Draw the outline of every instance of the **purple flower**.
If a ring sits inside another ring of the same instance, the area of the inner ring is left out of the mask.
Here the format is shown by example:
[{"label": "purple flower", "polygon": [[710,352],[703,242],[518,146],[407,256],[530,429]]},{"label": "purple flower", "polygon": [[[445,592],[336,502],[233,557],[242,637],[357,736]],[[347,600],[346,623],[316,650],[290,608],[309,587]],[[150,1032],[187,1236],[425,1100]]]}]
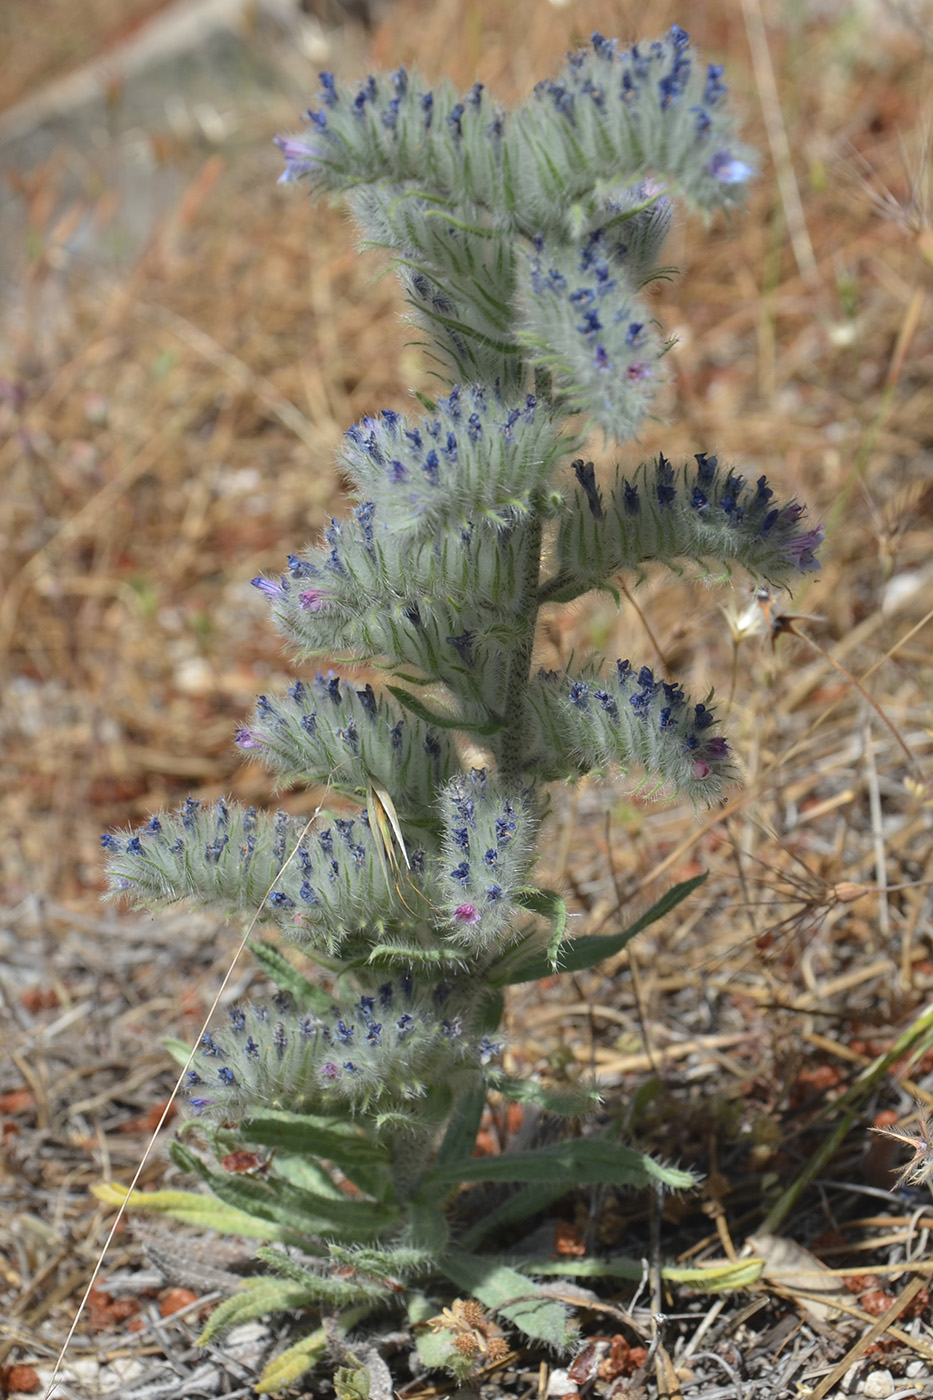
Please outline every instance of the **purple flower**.
[{"label": "purple flower", "polygon": [[481,916],[475,905],[471,903],[458,906],[454,912],[454,919],[461,923],[474,924],[480,920]]},{"label": "purple flower", "polygon": [[283,596],[285,590],[281,584],[261,577],[258,577],[251,580],[252,585],[264,593],[271,598],[277,599]]},{"label": "purple flower", "polygon": [[805,533],[791,538],[785,545],[785,552],[795,566],[803,572],[815,571],[820,569],[820,564],[815,555],[816,550],[822,542],[824,537],[824,527],[820,525]]},{"label": "purple flower", "polygon": [[254,732],[246,728],[241,728],[236,731],[234,739],[235,744],[242,749],[249,750],[256,749],[264,746],[264,740]]},{"label": "purple flower", "polygon": [[293,183],[304,176],[311,173],[326,160],[326,139],[321,133],[321,122],[314,117],[318,130],[288,137],[282,136],[275,138],[275,143],[283,153],[286,168],[279,177],[278,183],[283,184]]}]

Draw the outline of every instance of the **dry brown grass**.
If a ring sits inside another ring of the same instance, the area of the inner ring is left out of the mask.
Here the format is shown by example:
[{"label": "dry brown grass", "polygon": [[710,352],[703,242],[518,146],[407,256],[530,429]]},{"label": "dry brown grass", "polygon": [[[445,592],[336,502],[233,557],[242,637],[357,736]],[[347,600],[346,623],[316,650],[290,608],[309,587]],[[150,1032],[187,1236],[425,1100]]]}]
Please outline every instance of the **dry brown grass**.
[{"label": "dry brown grass", "polygon": [[[916,762],[826,656],[791,636],[733,642],[719,605],[747,596],[654,579],[637,595],[655,642],[632,607],[618,616],[600,600],[553,624],[547,644],[561,652],[582,644],[650,660],[655,645],[688,687],[732,692],[730,729],[747,781],[725,809],[699,821],[678,806],[652,809],[592,785],[560,800],[553,849],[583,931],[617,924],[619,906],[649,900],[670,878],[710,869],[704,892],[603,980],[517,998],[511,1014],[516,1055],[530,1063],[595,1065],[612,1096],[653,1081],[654,1105],[640,1109],[639,1132],[682,1159],[730,1169],[735,1196],[711,1210],[715,1247],[737,1246],[764,1218],[801,1241],[815,1234],[813,1206],[774,1208],[774,1187],[800,1174],[841,1119],[840,1094],[871,1117],[906,1073],[929,1102],[929,1057],[858,1089],[856,1074],[916,1019],[932,988],[933,789],[931,785],[933,414],[930,224],[916,177],[929,101],[916,35],[889,6],[869,20],[842,5],[837,16],[790,21],[768,8],[766,35],[801,204],[799,215],[766,156],[748,215],[709,228],[681,220],[670,255],[684,274],[657,295],[658,316],[678,337],[672,388],[638,452],[716,450],[806,501],[828,529],[823,571],[794,600],[805,630],[872,694]],[[171,148],[162,154],[188,172],[187,190],[124,278],[108,283],[63,264],[51,170],[27,177],[35,237],[22,271],[22,311],[6,355],[0,458],[0,652],[3,658],[0,860],[7,909],[36,894],[56,907],[52,921],[17,915],[10,928],[41,951],[12,984],[52,985],[51,948],[93,914],[101,883],[97,833],[194,794],[268,800],[265,776],[239,764],[230,735],[257,690],[275,688],[290,671],[249,577],[275,568],[340,505],[332,453],[342,430],[362,412],[403,403],[423,370],[399,331],[397,292],[374,258],[356,256],[341,215],[277,190],[265,140],[284,119],[280,111],[230,155]],[[683,22],[703,52],[722,60],[759,150],[771,149],[742,16],[758,5],[635,5],[584,0],[558,10],[539,0],[399,0],[369,40],[373,65],[408,62],[516,97],[593,27],[629,38]],[[858,1131],[825,1174],[885,1184],[859,1157],[866,1140]],[[847,1239],[867,1271],[889,1257],[864,1224]],[[57,1013],[32,1001],[16,1012],[29,1045]],[[104,1169],[91,1130],[73,1176],[84,1187]],[[66,958],[58,1006],[94,995]],[[70,1131],[66,1092],[36,1093],[63,1134]],[[156,989],[132,976],[139,1017],[153,1009]],[[203,956],[182,954],[185,968],[208,990]],[[58,1325],[81,1279],[48,1304]],[[91,1222],[78,1204],[68,1209],[76,1235]],[[289,794],[288,806],[313,807],[313,795]],[[166,1007],[162,1025],[192,1032]]]}]

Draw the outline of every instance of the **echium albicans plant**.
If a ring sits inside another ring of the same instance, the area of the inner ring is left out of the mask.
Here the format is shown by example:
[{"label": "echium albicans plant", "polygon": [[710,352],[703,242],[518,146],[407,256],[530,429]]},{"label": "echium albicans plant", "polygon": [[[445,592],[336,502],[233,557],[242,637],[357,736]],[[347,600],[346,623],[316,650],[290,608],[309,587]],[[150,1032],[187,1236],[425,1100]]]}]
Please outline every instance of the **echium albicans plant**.
[{"label": "echium albicans plant", "polygon": [[[269,1004],[238,1005],[204,1036],[188,1078],[192,1126],[207,1134],[208,1154],[174,1143],[175,1162],[200,1176],[217,1198],[169,1191],[144,1197],[145,1205],[265,1241],[260,1272],[215,1310],[206,1334],[263,1312],[329,1315],[330,1338],[405,1304],[424,1359],[466,1375],[484,1343],[451,1313],[424,1327],[443,1299],[441,1283],[493,1310],[503,1326],[556,1349],[573,1337],[570,1313],[539,1281],[545,1264],[483,1251],[573,1185],[688,1187],[692,1177],[594,1132],[494,1156],[473,1156],[488,1092],[578,1118],[593,1102],[587,1092],[509,1077],[496,1036],[507,986],[599,963],[690,890],[680,885],[628,930],[604,937],[565,938],[565,906],[535,873],[547,784],[595,772],[638,769],[646,783],[709,805],[735,773],[712,707],[638,661],[597,659],[554,672],[535,669],[536,626],[543,605],[568,603],[655,564],[728,575],[734,564],[778,587],[813,568],[822,530],[803,527],[803,508],[701,450],[685,465],[663,457],[601,473],[581,454],[589,432],[620,443],[634,437],[663,375],[666,342],[646,299],[672,215],[672,195],[705,212],[736,207],[753,168],[733,129],[720,67],[697,63],[678,26],[658,42],[623,49],[598,35],[515,111],[504,112],[478,83],[464,95],[401,70],[346,91],[327,72],[304,130],[281,140],[286,180],[345,197],[367,241],[390,252],[443,392],[411,413],[387,408],[347,430],[339,463],[354,484],[357,503],[277,578],[252,581],[267,595],[276,624],[299,654],[367,666],[379,685],[329,671],[258,700],[236,743],[288,784],[324,785],[337,810],[314,820],[192,800],[129,835],[104,837],[113,888],[144,904],[187,899],[271,924],[308,959],[304,972],[268,942],[253,950],[280,990]],[[270,1391],[300,1376],[328,1347],[323,1326],[304,1334],[268,1368],[260,1386]],[[510,1184],[477,1219],[461,1189],[473,1182]],[[261,1174],[226,1171],[235,1151],[265,1156]]]}]

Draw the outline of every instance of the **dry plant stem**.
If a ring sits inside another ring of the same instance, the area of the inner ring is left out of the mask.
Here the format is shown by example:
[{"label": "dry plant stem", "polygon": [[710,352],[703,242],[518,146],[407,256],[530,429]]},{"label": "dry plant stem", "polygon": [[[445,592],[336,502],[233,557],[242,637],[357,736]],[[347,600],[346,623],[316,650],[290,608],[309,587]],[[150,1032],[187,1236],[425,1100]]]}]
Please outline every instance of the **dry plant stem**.
[{"label": "dry plant stem", "polygon": [[886,942],[890,932],[890,919],[887,888],[887,865],[880,792],[877,773],[872,746],[870,725],[866,722],[863,728],[865,763],[875,860],[876,883],[879,896],[879,929],[882,937]]},{"label": "dry plant stem", "polygon": [[743,15],[761,104],[789,232],[801,277],[810,292],[820,289],[821,282],[799,193],[759,0],[743,0]]},{"label": "dry plant stem", "polygon": [[924,879],[916,883],[911,897],[912,905],[909,918],[904,921],[901,938],[900,969],[900,985],[905,989],[912,987],[913,977],[913,955],[914,939],[924,906],[923,888],[933,883],[933,849],[930,850],[924,869]]},{"label": "dry plant stem", "polygon": [[[788,763],[807,739],[826,721],[838,706],[837,700],[817,715],[798,744],[765,766],[754,780],[750,780],[743,791],[726,804],[670,852],[639,881],[633,893],[637,894],[669,870],[709,832],[731,815],[746,808],[755,797],[760,797],[770,789],[765,781],[775,775],[780,767]],[[855,686],[891,730],[915,770],[923,778],[918,761],[884,714],[864,689],[863,682],[867,680],[901,649],[910,639],[933,619],[932,609],[864,673],[861,681],[857,679],[813,640],[792,627],[784,628],[808,643]]]},{"label": "dry plant stem", "polygon": [[[656,655],[666,674],[671,675],[671,669],[666,656],[648,620],[629,587],[623,582],[620,587],[620,591],[637,615],[654,650]],[[724,711],[724,719],[729,717],[729,704],[727,704]]]},{"label": "dry plant stem", "polygon": [[[857,684],[861,686],[904,647],[912,638],[933,620],[932,608],[864,672]],[[840,702],[836,700],[820,712],[807,731],[804,739],[810,738],[835,712]],[[791,691],[787,698],[788,708],[795,709],[812,687],[812,683],[808,680],[804,686]],[[874,631],[883,622],[882,614],[878,611],[860,625],[866,634]],[[839,642],[838,649],[843,655],[862,639],[854,631]]]},{"label": "dry plant stem", "polygon": [[742,894],[743,906],[749,926],[750,937],[754,940],[758,935],[753,912],[753,903],[751,899],[745,870],[743,862],[743,848],[733,834],[730,822],[727,817],[724,821],[724,826],[731,845],[737,877]]},{"label": "dry plant stem", "polygon": [[806,634],[798,629],[792,617],[784,616],[776,620],[777,632],[787,632],[808,644],[853,685],[882,721],[897,742],[915,773],[922,778],[923,772],[917,759],[894,724],[857,678],[832,656],[828,651]]},{"label": "dry plant stem", "polygon": [[55,533],[26,562],[8,583],[5,597],[0,605],[0,657],[8,652],[15,630],[19,608],[29,588],[33,585],[45,566],[50,566],[56,555],[71,543],[141,477],[151,470],[203,408],[199,397],[191,401],[159,432],[122,465],[115,476],[108,482],[72,516],[62,523]]},{"label": "dry plant stem", "polygon": [[[227,988],[259,917],[258,909],[244,932],[224,975],[185,1063],[181,1070],[130,1182],[125,1199],[118,1209],[61,1347],[43,1400],[50,1400],[60,1384],[64,1361],[110,1248],[128,1208],[130,1198],[142,1176],[158,1137],[167,1120],[200,1048],[201,1042]],[[302,837],[310,830],[321,809],[319,805],[306,824]],[[282,870],[296,857],[298,845],[284,864]],[[281,874],[280,870],[266,893],[271,893]]]},{"label": "dry plant stem", "polygon": [[134,314],[144,321],[165,327],[191,348],[202,358],[249,392],[292,433],[315,453],[330,447],[330,441],[317,430],[312,422],[266,378],[258,375],[241,359],[185,318],[164,307],[139,303],[133,307]]},{"label": "dry plant stem", "polygon": [[865,468],[881,432],[893,408],[896,389],[909,346],[920,323],[925,301],[925,293],[917,287],[914,291],[903,318],[889,364],[876,413],[864,432],[849,477],[829,514],[830,527],[843,516],[855,484],[864,480]]},{"label": "dry plant stem", "polygon": [[739,643],[734,637],[731,642],[732,648],[732,654],[730,676],[730,685],[724,709],[724,719],[728,720],[731,715],[736,689],[738,674]]},{"label": "dry plant stem", "polygon": [[[623,953],[631,976],[633,997],[646,1055],[653,1074],[660,1079],[661,1069],[650,1034],[642,979],[635,953],[634,945],[630,944]],[[610,859],[611,876],[616,895],[619,914],[624,910],[625,900],[615,863]],[[611,851],[611,817],[607,814],[606,826],[607,842],[607,850]],[[591,1034],[590,1043],[592,1052],[595,1048],[595,1036]]]}]

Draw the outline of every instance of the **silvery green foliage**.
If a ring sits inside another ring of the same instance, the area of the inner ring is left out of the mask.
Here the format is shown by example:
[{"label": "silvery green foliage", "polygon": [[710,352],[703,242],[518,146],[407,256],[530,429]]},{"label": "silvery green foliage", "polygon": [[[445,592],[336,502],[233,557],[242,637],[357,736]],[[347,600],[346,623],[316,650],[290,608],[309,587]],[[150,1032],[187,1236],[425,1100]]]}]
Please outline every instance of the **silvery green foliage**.
[{"label": "silvery green foliage", "polygon": [[[310,823],[289,814],[193,801],[133,832],[103,837],[113,889],[146,905],[185,898],[273,925],[319,968],[313,983],[266,944],[255,953],[283,992],[271,1005],[237,1007],[199,1045],[188,1093],[218,1155],[244,1144],[275,1149],[275,1169],[260,1182],[230,1178],[178,1145],[176,1155],[234,1214],[199,1220],[233,1230],[256,1218],[311,1265],[271,1254],[273,1272],[217,1311],[212,1331],[270,1308],[357,1303],[340,1320],[353,1327],[379,1297],[433,1268],[534,1337],[558,1347],[570,1336],[567,1310],[513,1270],[480,1261],[449,1239],[446,1199],[458,1181],[525,1182],[493,1217],[500,1229],[545,1206],[572,1178],[621,1185],[689,1185],[690,1178],[620,1145],[584,1139],[486,1162],[472,1156],[487,1089],[560,1113],[580,1112],[587,1095],[509,1078],[498,1065],[501,988],[561,967],[590,967],[687,893],[674,891],[628,932],[561,945],[567,916],[558,893],[543,887],[534,862],[546,783],[604,770],[640,773],[640,784],[712,804],[736,773],[709,696],[699,701],[643,664],[591,658],[554,673],[535,670],[538,611],[659,565],[727,576],[735,565],[780,587],[816,565],[822,530],[801,527],[803,510],[705,452],[676,467],[663,456],[618,468],[607,483],[579,453],[592,426],[619,443],[634,436],[662,376],[666,341],[644,295],[658,268],[675,194],[706,213],[738,205],[752,166],[734,131],[719,67],[698,65],[677,26],[660,42],[623,51],[599,36],[517,110],[507,114],[477,85],[463,96],[400,70],[344,92],[327,73],[303,134],[281,139],[286,179],[346,197],[366,239],[391,253],[444,390],[418,414],[385,408],[348,429],[340,456],[356,502],[275,578],[255,579],[282,634],[302,657],[363,663],[386,678],[379,687],[329,671],[259,698],[236,743],[285,784],[324,786],[343,803]],[[347,1265],[338,1240],[368,1248],[360,1288],[324,1276]],[[294,1379],[326,1345],[314,1335],[292,1359]],[[482,767],[462,763],[463,740],[486,755]]]},{"label": "silvery green foliage", "polygon": [[705,212],[737,206],[752,169],[734,131],[720,68],[696,63],[686,33],[676,25],[662,41],[624,51],[596,34],[590,49],[572,55],[558,78],[541,83],[526,104],[508,115],[477,84],[462,97],[447,84],[431,89],[405,70],[367,80],[355,93],[343,92],[329,74],[323,77],[319,108],[309,111],[307,131],[282,140],[287,180],[307,178],[320,190],[349,192],[351,206],[368,237],[394,253],[416,315],[430,335],[428,351],[461,382],[497,383],[507,396],[523,385],[529,363],[547,368],[568,406],[584,412],[617,439],[629,438],[644,414],[660,374],[660,340],[639,292],[651,277],[670,221],[670,194],[678,194]]}]

